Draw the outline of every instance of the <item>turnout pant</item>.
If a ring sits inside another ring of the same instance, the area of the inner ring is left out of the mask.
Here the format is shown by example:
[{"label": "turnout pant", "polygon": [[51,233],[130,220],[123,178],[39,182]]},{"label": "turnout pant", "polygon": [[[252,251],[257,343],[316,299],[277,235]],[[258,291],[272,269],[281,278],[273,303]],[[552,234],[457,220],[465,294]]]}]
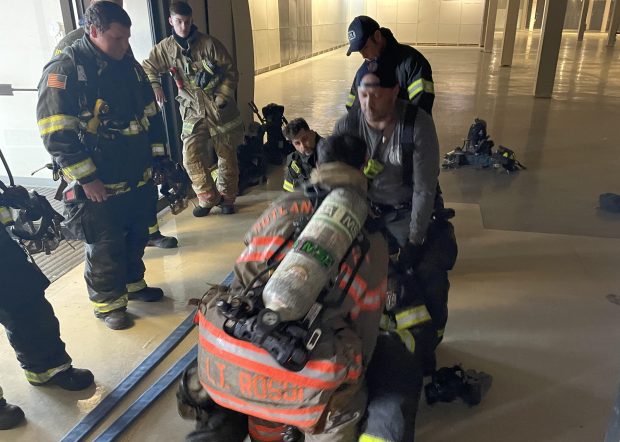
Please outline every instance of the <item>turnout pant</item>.
[{"label": "turnout pant", "polygon": [[[429,226],[421,260],[415,270],[415,279],[422,292],[425,303],[438,334],[438,341],[442,339],[448,316],[448,294],[450,286],[448,272],[454,265],[457,254],[457,245],[453,227],[449,221],[439,220],[432,220]],[[411,215],[410,210],[400,210],[387,213],[383,218],[385,228],[388,234],[388,241],[392,250],[395,246],[404,247],[408,240],[410,219]]]},{"label": "turnout pant", "polygon": [[2,287],[0,294],[0,322],[5,328],[8,339],[28,380],[39,383],[46,382],[57,373],[70,367],[71,360],[65,349],[65,344],[60,338],[59,324],[52,307],[43,295],[49,283],[48,279],[32,264],[28,261],[18,245],[9,239],[8,242],[1,241],[2,255],[0,259],[0,283]]},{"label": "turnout pant", "polygon": [[368,403],[365,420],[362,424],[362,434],[359,439],[360,442],[413,442],[415,435],[415,420],[422,388],[423,376],[415,354],[410,352],[396,334],[381,333],[378,338],[376,348],[367,371]]},{"label": "turnout pant", "polygon": [[126,307],[128,302],[128,292],[134,292],[146,287],[144,276],[145,267],[142,260],[145,247],[148,241],[148,223],[152,220],[154,185],[150,182],[127,192],[111,196],[103,204],[90,201],[82,203],[81,224],[86,245],[86,264],[84,273],[90,299],[94,306],[95,313],[106,313]]},{"label": "turnout pant", "polygon": [[[212,207],[220,202],[220,194],[226,202],[231,203],[235,201],[238,190],[239,171],[237,157],[237,146],[243,143],[243,131],[241,127],[223,134],[219,134],[212,137],[209,131],[209,126],[206,119],[202,118],[195,123],[190,133],[184,132],[182,136],[183,144],[183,163],[192,182],[193,189],[198,197],[200,205],[204,207]],[[212,142],[218,161],[217,187],[208,166],[208,142]]]}]

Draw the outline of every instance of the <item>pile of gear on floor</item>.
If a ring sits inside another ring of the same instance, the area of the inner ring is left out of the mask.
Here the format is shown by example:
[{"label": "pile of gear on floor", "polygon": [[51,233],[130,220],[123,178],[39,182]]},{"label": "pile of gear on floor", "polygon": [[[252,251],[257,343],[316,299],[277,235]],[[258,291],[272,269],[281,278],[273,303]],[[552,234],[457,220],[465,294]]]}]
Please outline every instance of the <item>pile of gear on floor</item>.
[{"label": "pile of gear on floor", "polygon": [[475,118],[474,122],[470,127],[468,134],[461,147],[457,147],[453,150],[445,154],[442,164],[442,168],[447,169],[455,169],[464,166],[475,166],[479,168],[502,168],[509,173],[527,168],[517,160],[515,152],[507,147],[500,145],[494,149],[494,144],[487,132],[487,124],[485,120]]},{"label": "pile of gear on floor", "polygon": [[286,156],[294,150],[292,144],[283,136],[282,129],[288,122],[284,114],[284,106],[274,103],[267,104],[260,111],[252,100],[249,106],[260,122],[254,121],[248,125],[244,139],[244,143],[237,147],[237,154],[239,170],[239,195],[243,194],[247,188],[266,182],[267,176],[267,164],[282,165]]}]

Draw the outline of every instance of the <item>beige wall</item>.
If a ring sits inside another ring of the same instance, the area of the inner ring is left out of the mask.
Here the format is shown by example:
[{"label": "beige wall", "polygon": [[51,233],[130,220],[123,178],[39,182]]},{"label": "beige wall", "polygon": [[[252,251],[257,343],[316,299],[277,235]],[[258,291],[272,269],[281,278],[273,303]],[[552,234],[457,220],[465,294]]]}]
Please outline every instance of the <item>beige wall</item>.
[{"label": "beige wall", "polygon": [[418,44],[460,45],[473,45],[479,43],[484,5],[484,0],[368,0],[366,13],[376,19],[382,26],[390,28],[399,42]]},{"label": "beige wall", "polygon": [[[373,17],[383,26],[391,29],[398,40],[404,43],[440,45],[478,45],[480,37],[484,0],[288,0],[297,4],[300,9],[305,2],[311,2],[312,18],[311,26],[312,38],[312,50],[299,58],[316,54],[345,45],[347,27],[353,17],[363,14]],[[259,73],[289,63],[290,42],[283,36],[290,31],[280,24],[279,0],[249,0],[255,55],[254,53],[255,69]]]},{"label": "beige wall", "polygon": [[279,67],[281,58],[280,55],[280,40],[278,0],[249,0],[250,12],[254,46],[254,60],[255,70],[261,70],[272,67]]},{"label": "beige wall", "polygon": [[[256,73],[271,69],[344,45],[346,41],[346,33],[349,22],[355,16],[365,13],[365,0],[289,0],[289,15],[286,24],[280,22],[279,0],[249,0],[254,47],[254,59]],[[297,51],[291,47],[291,42],[286,40],[286,35],[296,32],[292,28],[306,28],[311,26],[311,46],[305,39],[306,33],[298,32],[296,37]],[[304,15],[307,10],[311,11],[310,16]],[[306,7],[310,2],[310,8]]]},{"label": "beige wall", "polygon": [[349,5],[352,1],[316,0],[312,0],[312,49],[315,54],[338,47],[346,43],[347,28],[351,19]]}]

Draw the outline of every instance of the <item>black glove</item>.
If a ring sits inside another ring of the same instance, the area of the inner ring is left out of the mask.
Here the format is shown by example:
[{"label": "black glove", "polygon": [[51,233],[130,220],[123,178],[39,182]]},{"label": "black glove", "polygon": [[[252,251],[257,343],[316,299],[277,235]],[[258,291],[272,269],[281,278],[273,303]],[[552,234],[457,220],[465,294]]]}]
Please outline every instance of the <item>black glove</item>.
[{"label": "black glove", "polygon": [[210,73],[205,70],[199,70],[195,75],[194,81],[195,81],[196,86],[200,88],[200,89],[204,89],[209,83],[212,79],[214,75]]},{"label": "black glove", "polygon": [[174,169],[175,165],[168,156],[159,156],[154,158],[153,167],[153,180],[156,185],[161,185],[166,180],[166,176],[170,174]]},{"label": "black glove", "polygon": [[405,247],[401,249],[399,257],[399,262],[402,268],[406,271],[408,271],[416,268],[422,259],[424,250],[422,245],[415,244],[409,241],[405,246]]},{"label": "black glove", "polygon": [[218,73],[218,66],[208,60],[203,60],[202,63],[207,65],[208,68],[202,69],[196,73],[194,80],[195,80],[195,83],[199,88],[204,89]]}]

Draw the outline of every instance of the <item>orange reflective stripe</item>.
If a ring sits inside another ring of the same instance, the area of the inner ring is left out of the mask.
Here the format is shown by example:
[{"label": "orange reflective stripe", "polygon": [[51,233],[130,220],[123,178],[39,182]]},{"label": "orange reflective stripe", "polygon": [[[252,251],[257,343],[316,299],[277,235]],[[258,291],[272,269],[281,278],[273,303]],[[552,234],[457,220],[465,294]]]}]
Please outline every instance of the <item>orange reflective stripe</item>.
[{"label": "orange reflective stripe", "polygon": [[323,412],[325,405],[320,405],[312,407],[297,409],[284,409],[260,406],[256,406],[234,396],[229,395],[212,387],[207,384],[202,384],[212,399],[221,406],[232,409],[236,411],[267,420],[276,419],[280,421],[285,421],[300,428],[309,428],[315,425]]},{"label": "orange reflective stripe", "polygon": [[362,358],[361,354],[356,354],[355,357],[355,361],[357,365],[358,366],[354,369],[350,369],[347,376],[347,380],[356,380],[360,378],[362,373]]},{"label": "orange reflective stripe", "polygon": [[329,373],[334,374],[346,370],[346,367],[341,364],[337,364],[331,363],[327,361],[309,361],[306,363],[306,367],[313,370],[325,373]]},{"label": "orange reflective stripe", "polygon": [[[382,302],[382,298],[385,292],[384,287],[388,282],[384,281],[376,288],[372,290],[368,290],[367,283],[358,274],[354,278],[348,293],[349,295],[354,301],[359,310],[365,310],[374,311],[380,309]],[[345,274],[341,280],[339,286],[343,290],[351,277],[352,271],[351,267],[347,264],[343,264],[342,270]]]},{"label": "orange reflective stripe", "polygon": [[[201,339],[204,331],[213,335],[219,345],[227,348],[222,350],[228,353],[233,352],[233,353],[242,354],[244,358],[249,359],[269,370],[276,370],[269,373],[264,373],[277,379],[293,383],[302,386],[307,386],[320,389],[327,388],[333,388],[339,386],[341,379],[345,377],[347,369],[345,366],[325,361],[309,361],[301,372],[295,373],[281,367],[268,352],[248,342],[233,338],[222,330],[216,327],[211,322],[201,319]],[[258,368],[250,363],[250,368]],[[214,346],[210,341],[207,345]],[[335,375],[339,378],[334,379]]]},{"label": "orange reflective stripe", "polygon": [[[236,263],[265,261],[271,258],[276,251],[281,247],[285,240],[282,236],[257,236],[253,238],[244,251],[237,260]],[[281,260],[291,246],[287,245],[283,250],[276,258],[277,260]]]},{"label": "orange reflective stripe", "polygon": [[248,416],[248,421],[249,435],[255,440],[261,442],[271,442],[282,441],[283,438],[282,433],[286,430],[286,425],[275,423],[271,426],[262,425],[258,424],[252,416]]},{"label": "orange reflective stripe", "polygon": [[[302,372],[295,373],[280,367],[268,352],[243,341],[232,338],[222,330],[220,330],[201,318],[200,331],[200,344],[208,352],[230,363],[254,372],[259,372],[274,379],[291,383],[299,386],[320,389],[333,389],[338,387],[347,375],[347,368],[339,369],[335,366],[333,370],[328,370],[323,367],[315,370],[309,362]],[[339,378],[332,380],[321,379],[321,374],[331,374],[322,377],[332,379],[336,376]],[[312,372],[315,377],[299,374],[303,372]],[[215,341],[217,345],[211,342],[209,338]]]},{"label": "orange reflective stripe", "polygon": [[281,236],[257,236],[252,239],[251,244],[258,246],[268,246],[274,244],[278,245],[279,246],[283,244],[284,240],[285,239]]}]

